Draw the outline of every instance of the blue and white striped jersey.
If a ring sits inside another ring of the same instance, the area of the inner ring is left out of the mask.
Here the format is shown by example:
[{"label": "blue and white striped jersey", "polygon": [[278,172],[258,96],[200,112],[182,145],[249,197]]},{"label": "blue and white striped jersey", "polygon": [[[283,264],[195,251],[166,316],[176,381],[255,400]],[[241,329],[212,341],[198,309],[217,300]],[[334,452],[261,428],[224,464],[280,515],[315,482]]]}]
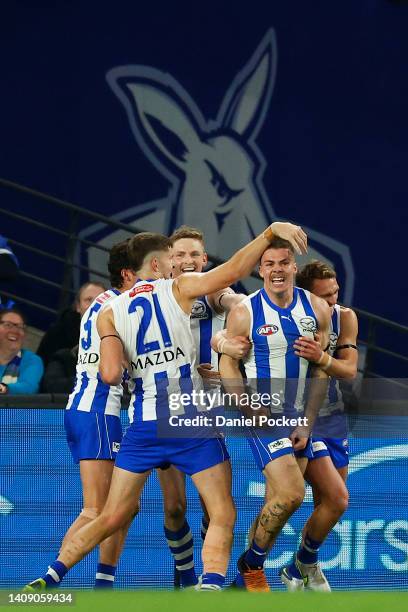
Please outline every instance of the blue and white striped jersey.
[{"label": "blue and white striped jersey", "polygon": [[294,341],[301,336],[313,337],[318,328],[317,318],[312,307],[309,291],[294,287],[294,299],[288,308],[280,308],[272,302],[264,288],[250,295],[242,302],[247,308],[251,316],[250,339],[253,344],[244,361],[247,378],[257,382],[258,391],[272,394],[279,393],[281,397],[281,404],[277,406],[271,405],[271,412],[301,412],[304,408],[304,395],[306,382],[310,367],[308,361],[296,355],[293,346]]},{"label": "blue and white striped jersey", "polygon": [[[339,385],[339,381],[335,378],[330,378],[327,396],[325,401],[319,413],[319,416],[327,416],[337,412],[344,412],[344,405],[341,391]],[[330,342],[328,352],[332,357],[335,352],[340,334],[341,320],[341,307],[336,304],[333,309],[330,326]]]},{"label": "blue and white striped jersey", "polygon": [[81,320],[78,359],[76,369],[76,378],[73,390],[69,397],[66,409],[102,413],[109,415],[119,416],[123,391],[122,385],[110,386],[102,382],[99,375],[100,341],[96,326],[97,315],[101,310],[121,293],[116,289],[109,289],[98,296],[86,311]]},{"label": "blue and white striped jersey", "polygon": [[[169,394],[191,393],[198,383],[195,349],[190,327],[190,316],[183,311],[174,297],[172,289],[173,280],[160,279],[151,281],[138,281],[130,292],[125,292],[110,304],[114,317],[115,327],[123,341],[126,357],[129,363],[129,387],[132,391],[129,412],[130,421],[151,421],[163,418],[168,419],[169,413]],[[180,407],[174,414],[180,414],[185,411]],[[191,375],[195,376],[194,382]]]},{"label": "blue and white striped jersey", "polygon": [[210,305],[206,296],[197,298],[193,305],[190,317],[190,323],[193,339],[196,349],[198,364],[207,363],[211,363],[214,370],[218,370],[218,363],[219,355],[211,347],[211,337],[224,328],[226,316],[225,312],[221,313],[217,313]]}]

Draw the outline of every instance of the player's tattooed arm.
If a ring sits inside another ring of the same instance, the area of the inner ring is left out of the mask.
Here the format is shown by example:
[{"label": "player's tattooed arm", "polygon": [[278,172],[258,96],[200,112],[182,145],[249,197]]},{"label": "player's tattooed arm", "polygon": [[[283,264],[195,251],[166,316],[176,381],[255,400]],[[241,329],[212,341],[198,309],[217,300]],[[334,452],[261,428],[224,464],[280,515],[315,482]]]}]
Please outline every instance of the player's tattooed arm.
[{"label": "player's tattooed arm", "polygon": [[123,363],[125,360],[122,341],[119,336],[114,324],[114,318],[112,309],[109,306],[100,312],[97,319],[97,328],[100,339],[101,337],[100,350],[99,372],[103,382],[109,385],[117,385],[121,383],[123,374]]},{"label": "player's tattooed arm", "polygon": [[251,242],[239,250],[225,263],[207,272],[201,274],[195,273],[185,273],[174,280],[173,287],[174,297],[184,312],[190,313],[193,301],[201,295],[208,295],[228,286],[249,275],[270,243],[274,236],[279,236],[290,241],[298,253],[305,253],[307,249],[307,237],[301,228],[290,223],[275,222]]}]

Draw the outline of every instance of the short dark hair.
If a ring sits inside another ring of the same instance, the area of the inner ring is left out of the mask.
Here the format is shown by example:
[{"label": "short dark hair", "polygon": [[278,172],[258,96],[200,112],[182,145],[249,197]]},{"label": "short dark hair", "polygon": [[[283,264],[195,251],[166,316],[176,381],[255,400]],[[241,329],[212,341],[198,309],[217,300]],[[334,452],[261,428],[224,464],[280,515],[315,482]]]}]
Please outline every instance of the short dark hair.
[{"label": "short dark hair", "polygon": [[204,245],[204,236],[202,231],[197,228],[185,225],[182,225],[174,231],[170,238],[173,245],[175,241],[182,239],[194,239],[199,241]]},{"label": "short dark hair", "polygon": [[130,269],[128,250],[128,244],[130,239],[129,238],[111,247],[109,252],[108,269],[110,277],[110,282],[112,287],[121,288],[123,285],[123,279],[121,273],[122,269]]},{"label": "short dark hair", "polygon": [[261,261],[265,252],[271,249],[287,249],[294,255],[295,252],[291,242],[282,238],[278,236],[277,236],[272,239],[272,240],[269,245],[265,250],[261,257]]},{"label": "short dark hair", "polygon": [[17,307],[12,306],[14,307],[8,308],[0,308],[0,322],[3,320],[4,316],[10,313],[17,314],[22,320],[25,326],[26,324],[27,326],[27,319],[25,314]]},{"label": "short dark hair", "polygon": [[336,273],[333,267],[323,261],[313,260],[300,269],[296,276],[296,285],[301,288],[312,291],[313,284],[314,280],[336,278]]},{"label": "short dark hair", "polygon": [[170,238],[164,235],[158,233],[142,232],[129,239],[128,244],[128,250],[129,266],[136,272],[140,270],[147,255],[156,251],[167,251],[172,245]]}]

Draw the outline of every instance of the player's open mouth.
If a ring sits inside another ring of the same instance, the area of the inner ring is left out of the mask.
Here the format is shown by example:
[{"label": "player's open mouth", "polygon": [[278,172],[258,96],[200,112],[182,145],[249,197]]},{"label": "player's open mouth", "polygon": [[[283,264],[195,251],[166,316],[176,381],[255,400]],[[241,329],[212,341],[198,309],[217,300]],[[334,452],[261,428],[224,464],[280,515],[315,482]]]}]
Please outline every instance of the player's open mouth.
[{"label": "player's open mouth", "polygon": [[183,267],[182,270],[183,274],[185,272],[195,272],[196,269],[195,266],[186,266],[188,267]]},{"label": "player's open mouth", "polygon": [[7,336],[7,338],[9,341],[13,341],[14,342],[18,340],[19,339],[15,336]]},{"label": "player's open mouth", "polygon": [[281,286],[285,281],[286,280],[282,277],[274,277],[276,278],[272,278],[271,281],[274,286]]}]

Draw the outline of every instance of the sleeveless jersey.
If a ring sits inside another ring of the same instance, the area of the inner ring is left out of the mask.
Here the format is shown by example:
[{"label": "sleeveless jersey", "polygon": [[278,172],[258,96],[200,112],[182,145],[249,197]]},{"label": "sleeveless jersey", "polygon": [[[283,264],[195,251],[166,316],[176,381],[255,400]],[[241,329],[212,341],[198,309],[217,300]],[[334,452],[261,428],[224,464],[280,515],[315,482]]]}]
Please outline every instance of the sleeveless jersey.
[{"label": "sleeveless jersey", "polygon": [[196,374],[194,384],[191,375],[195,375],[196,361],[195,350],[190,327],[190,316],[183,311],[174,297],[172,289],[173,280],[160,279],[151,281],[138,281],[130,292],[124,293],[111,303],[116,329],[123,342],[126,356],[130,366],[129,370],[130,382],[129,387],[132,392],[129,410],[130,421],[151,421],[163,418],[168,419],[169,414],[181,414],[185,411],[181,405],[176,411],[169,412],[169,394],[190,394],[197,383],[198,376]]},{"label": "sleeveless jersey", "polygon": [[301,336],[313,337],[318,328],[317,319],[312,306],[309,292],[305,290],[295,287],[293,302],[286,308],[281,308],[272,302],[264,288],[250,295],[242,302],[247,308],[251,316],[250,331],[251,348],[243,362],[248,380],[257,380],[257,391],[272,394],[278,393],[280,397],[279,405],[271,405],[271,412],[276,413],[282,412],[289,413],[301,412],[304,408],[304,396],[306,384],[310,368],[308,361],[296,355],[293,346],[294,341]]},{"label": "sleeveless jersey", "polygon": [[102,382],[99,375],[100,341],[96,326],[97,315],[101,310],[121,293],[116,289],[109,289],[97,297],[86,311],[81,319],[78,358],[76,369],[76,376],[74,388],[69,397],[66,409],[102,413],[109,415],[119,416],[123,391],[122,385],[111,386]]},{"label": "sleeveless jersey", "polygon": [[197,364],[207,363],[211,363],[214,370],[218,370],[218,354],[211,347],[211,337],[224,328],[226,316],[224,312],[220,314],[215,311],[209,304],[206,296],[198,297],[193,305],[190,317],[190,325],[197,356]]},{"label": "sleeveless jersey", "polygon": [[[344,412],[344,405],[338,379],[334,378],[330,378],[327,396],[323,405],[319,412],[319,416],[328,416],[336,412]],[[333,309],[330,326],[330,337],[328,354],[333,356],[336,350],[338,339],[340,335],[341,317],[341,310],[340,306],[336,304]]]}]

